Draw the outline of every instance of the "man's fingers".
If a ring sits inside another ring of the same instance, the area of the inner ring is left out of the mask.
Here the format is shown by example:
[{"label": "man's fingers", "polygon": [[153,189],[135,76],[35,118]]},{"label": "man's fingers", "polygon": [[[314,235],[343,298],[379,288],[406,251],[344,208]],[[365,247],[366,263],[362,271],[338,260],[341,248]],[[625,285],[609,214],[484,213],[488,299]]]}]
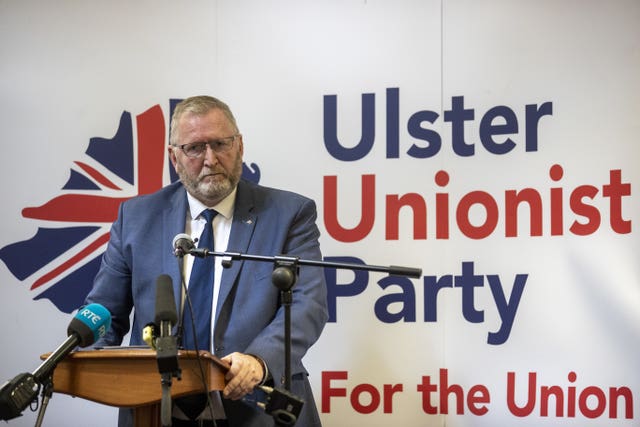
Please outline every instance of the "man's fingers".
[{"label": "man's fingers", "polygon": [[258,361],[252,356],[240,353],[232,353],[222,359],[230,363],[230,368],[225,377],[227,381],[227,385],[223,391],[223,396],[229,399],[236,400],[240,399],[252,391],[255,386],[261,381],[261,373],[262,367]]}]

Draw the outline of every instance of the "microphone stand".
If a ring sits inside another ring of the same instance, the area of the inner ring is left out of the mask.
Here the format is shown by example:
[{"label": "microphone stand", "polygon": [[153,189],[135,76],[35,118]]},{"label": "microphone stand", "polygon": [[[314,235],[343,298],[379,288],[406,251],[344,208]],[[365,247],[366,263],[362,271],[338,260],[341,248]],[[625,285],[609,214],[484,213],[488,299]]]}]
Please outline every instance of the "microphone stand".
[{"label": "microphone stand", "polygon": [[[38,402],[38,393],[41,392],[42,402],[39,406],[35,427],[41,427],[49,401],[53,394],[53,371],[62,357],[54,357],[50,356],[42,365],[32,373],[23,373],[18,375],[10,382],[5,384],[0,391],[0,420],[8,420],[20,416],[23,410],[31,404]],[[73,339],[69,338],[58,349],[71,349],[76,346],[77,342]]]},{"label": "microphone stand", "polygon": [[[162,427],[171,427],[172,397],[171,399],[172,377],[181,380],[181,370],[178,364],[176,336],[162,336],[156,338],[157,360],[158,370],[161,376],[161,387],[162,391],[161,398],[161,415],[160,419]],[[161,327],[165,327],[163,324]]]},{"label": "microphone stand", "polygon": [[304,403],[300,398],[290,393],[291,385],[291,305],[293,301],[292,289],[298,279],[299,266],[303,265],[354,270],[362,270],[387,273],[391,275],[396,275],[420,278],[423,270],[416,268],[397,266],[382,266],[362,264],[344,263],[302,259],[290,256],[266,256],[246,254],[235,252],[221,252],[211,251],[206,248],[195,248],[188,251],[190,255],[203,258],[208,256],[217,257],[222,257],[222,264],[223,268],[229,268],[234,260],[248,260],[274,263],[271,282],[281,291],[281,299],[285,314],[284,325],[285,367],[284,384],[285,390],[263,386],[259,388],[269,396],[265,404],[259,404],[266,412],[272,416],[277,426],[293,426],[295,423]]},{"label": "microphone stand", "polygon": [[40,427],[43,421],[45,412],[47,408],[49,400],[52,396],[53,392],[53,386],[52,375],[47,376],[42,382],[42,402],[40,407],[35,425],[35,427]]},{"label": "microphone stand", "polygon": [[162,392],[161,397],[160,416],[160,420],[162,427],[171,427],[172,421],[171,417],[172,409],[172,399],[171,395],[172,381],[174,377],[181,381],[181,368],[179,367],[178,354],[177,337],[171,334],[171,321],[161,320],[158,326],[160,330],[158,336],[155,338],[156,354],[158,370],[161,376],[161,386]]}]

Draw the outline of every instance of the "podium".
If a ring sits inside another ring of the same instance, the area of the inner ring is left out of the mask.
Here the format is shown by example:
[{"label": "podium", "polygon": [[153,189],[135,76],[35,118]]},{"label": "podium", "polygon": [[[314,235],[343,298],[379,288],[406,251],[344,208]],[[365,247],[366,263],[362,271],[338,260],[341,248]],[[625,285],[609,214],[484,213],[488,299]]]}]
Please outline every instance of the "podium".
[{"label": "podium", "polygon": [[[53,374],[53,391],[111,406],[134,409],[134,426],[139,427],[161,426],[160,417],[160,404],[162,396],[161,378],[157,365],[156,352],[149,348],[118,347],[114,348],[78,351],[70,354],[57,365]],[[171,390],[172,398],[202,393],[205,382],[208,391],[222,390],[225,385],[225,374],[229,368],[228,364],[206,351],[178,351],[179,362],[182,373],[182,380],[173,379]],[[201,376],[200,363],[204,372],[204,384]]]}]

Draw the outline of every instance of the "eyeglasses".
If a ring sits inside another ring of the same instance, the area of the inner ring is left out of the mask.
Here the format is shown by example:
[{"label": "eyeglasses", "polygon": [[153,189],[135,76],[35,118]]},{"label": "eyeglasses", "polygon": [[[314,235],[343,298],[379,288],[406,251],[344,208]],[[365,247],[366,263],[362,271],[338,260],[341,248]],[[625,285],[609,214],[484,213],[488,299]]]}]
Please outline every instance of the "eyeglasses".
[{"label": "eyeglasses", "polygon": [[189,144],[177,145],[185,154],[188,158],[197,158],[202,156],[205,152],[208,145],[214,153],[218,154],[228,152],[233,146],[234,140],[241,134],[237,134],[232,136],[204,142],[200,142]]}]

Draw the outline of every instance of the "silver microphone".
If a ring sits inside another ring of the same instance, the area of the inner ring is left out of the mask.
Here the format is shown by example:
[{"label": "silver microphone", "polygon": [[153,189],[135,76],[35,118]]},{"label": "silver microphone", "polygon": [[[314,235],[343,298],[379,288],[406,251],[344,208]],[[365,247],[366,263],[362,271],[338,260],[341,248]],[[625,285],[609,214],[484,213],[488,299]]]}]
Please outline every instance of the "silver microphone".
[{"label": "silver microphone", "polygon": [[174,255],[177,257],[181,257],[187,254],[191,253],[192,250],[195,249],[195,245],[193,239],[188,235],[184,233],[180,233],[174,237],[172,244],[174,249]]}]

